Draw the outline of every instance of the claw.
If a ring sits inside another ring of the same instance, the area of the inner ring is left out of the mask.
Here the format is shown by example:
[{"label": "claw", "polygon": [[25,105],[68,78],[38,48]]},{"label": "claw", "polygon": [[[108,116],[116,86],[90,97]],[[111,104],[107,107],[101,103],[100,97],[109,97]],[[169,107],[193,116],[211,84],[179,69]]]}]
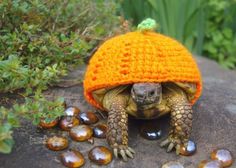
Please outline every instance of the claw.
[{"label": "claw", "polygon": [[131,158],[133,158],[133,154],[128,150],[126,150],[126,154]]},{"label": "claw", "polygon": [[162,147],[163,147],[169,144],[170,142],[170,140],[168,139],[165,140],[160,143],[161,148]]},{"label": "claw", "polygon": [[128,147],[128,149],[131,153],[135,154],[134,148],[133,150],[131,147]]},{"label": "claw", "polygon": [[176,154],[179,155],[180,153],[180,145],[178,143],[176,146]]},{"label": "claw", "polygon": [[116,158],[118,157],[118,149],[116,148],[115,147],[113,151]]},{"label": "claw", "polygon": [[119,155],[121,156],[124,161],[128,161],[128,158],[134,158],[135,151],[131,148],[127,146],[122,145],[118,145],[116,143],[113,147],[113,151],[115,159],[116,157],[117,159]]},{"label": "claw", "polygon": [[122,157],[124,160],[124,161],[128,161],[127,157],[124,150],[121,150],[120,153]]},{"label": "claw", "polygon": [[170,152],[174,147],[175,146],[174,143],[171,142],[168,147],[167,150],[167,152]]}]

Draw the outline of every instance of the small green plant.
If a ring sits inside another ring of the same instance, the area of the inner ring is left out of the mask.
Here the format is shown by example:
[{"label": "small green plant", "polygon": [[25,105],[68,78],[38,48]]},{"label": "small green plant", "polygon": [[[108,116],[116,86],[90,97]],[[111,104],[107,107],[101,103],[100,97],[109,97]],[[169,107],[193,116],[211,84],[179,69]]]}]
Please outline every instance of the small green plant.
[{"label": "small green plant", "polygon": [[0,4],[0,91],[1,95],[0,102],[8,99],[8,93],[13,93],[22,97],[24,101],[12,103],[13,107],[6,106],[2,103],[0,109],[0,152],[4,153],[8,153],[12,150],[13,141],[12,136],[13,128],[20,126],[20,118],[30,119],[36,126],[43,117],[48,123],[64,113],[61,105],[63,101],[62,97],[54,101],[48,101],[43,95],[43,91],[47,89],[49,85],[53,85],[58,79],[66,74],[69,67],[74,67],[83,63],[84,58],[88,57],[93,48],[105,37],[110,35],[119,25],[119,21],[115,14],[116,8],[114,1],[92,0],[67,0],[63,1],[51,0],[45,0],[41,1],[37,0],[2,0]]},{"label": "small green plant", "polygon": [[26,119],[32,121],[34,125],[38,125],[40,121],[40,119],[45,118],[45,122],[49,122],[61,116],[64,109],[63,104],[65,99],[61,98],[56,99],[58,100],[53,101],[49,101],[45,99],[42,95],[42,93],[36,93],[33,97],[29,97],[25,98],[25,103],[21,104],[15,103],[12,108],[10,108],[0,107],[0,152],[3,153],[10,153],[12,148],[14,144],[13,137],[12,138],[13,129],[20,126],[20,120],[22,119]]}]

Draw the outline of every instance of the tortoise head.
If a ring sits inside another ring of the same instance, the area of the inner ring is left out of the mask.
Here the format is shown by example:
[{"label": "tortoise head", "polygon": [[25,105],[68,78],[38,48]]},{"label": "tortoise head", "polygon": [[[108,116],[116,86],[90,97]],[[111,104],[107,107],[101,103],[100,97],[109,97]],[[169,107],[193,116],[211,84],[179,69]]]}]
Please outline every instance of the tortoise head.
[{"label": "tortoise head", "polygon": [[162,91],[162,87],[160,83],[134,83],[131,89],[131,96],[134,101],[139,105],[146,105],[155,103],[159,103],[161,101]]}]

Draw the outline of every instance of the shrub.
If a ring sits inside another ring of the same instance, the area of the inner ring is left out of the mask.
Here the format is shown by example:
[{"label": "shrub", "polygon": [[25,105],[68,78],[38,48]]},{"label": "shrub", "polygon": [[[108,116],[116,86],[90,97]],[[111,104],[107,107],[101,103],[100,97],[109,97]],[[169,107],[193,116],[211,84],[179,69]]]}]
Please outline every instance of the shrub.
[{"label": "shrub", "polygon": [[24,98],[24,103],[16,103],[11,109],[3,106],[0,109],[0,152],[5,153],[10,153],[13,144],[12,133],[12,128],[20,126],[19,118],[24,118],[32,120],[34,124],[38,124],[40,119],[44,118],[48,121],[52,120],[63,114],[63,109],[61,105],[63,101],[62,97],[54,101],[50,101],[46,100],[42,93],[50,85],[57,81],[61,76],[66,75],[68,67],[78,66],[87,57],[94,46],[106,36],[110,35],[119,23],[115,15],[116,7],[114,1],[92,0],[67,0],[63,1],[51,0],[45,0],[41,1],[35,0],[2,0],[0,4],[0,93],[6,93],[1,95],[1,100],[7,99],[6,95],[10,92],[20,95]]}]

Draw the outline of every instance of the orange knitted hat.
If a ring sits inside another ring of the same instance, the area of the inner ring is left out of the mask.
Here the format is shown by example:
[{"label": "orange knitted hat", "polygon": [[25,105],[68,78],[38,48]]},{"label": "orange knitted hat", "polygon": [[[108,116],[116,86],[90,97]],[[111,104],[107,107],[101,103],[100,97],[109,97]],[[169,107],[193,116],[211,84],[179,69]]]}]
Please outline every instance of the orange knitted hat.
[{"label": "orange knitted hat", "polygon": [[91,93],[95,90],[103,88],[140,82],[170,82],[168,81],[177,82],[193,82],[197,84],[197,91],[194,98],[191,103],[194,104],[201,94],[202,86],[201,76],[197,65],[190,52],[185,47],[175,40],[169,37],[150,31],[136,31],[117,36],[110,39],[103,43],[92,57],[87,68],[84,81],[84,94],[89,103],[97,107],[102,109],[98,102],[95,101]]}]

